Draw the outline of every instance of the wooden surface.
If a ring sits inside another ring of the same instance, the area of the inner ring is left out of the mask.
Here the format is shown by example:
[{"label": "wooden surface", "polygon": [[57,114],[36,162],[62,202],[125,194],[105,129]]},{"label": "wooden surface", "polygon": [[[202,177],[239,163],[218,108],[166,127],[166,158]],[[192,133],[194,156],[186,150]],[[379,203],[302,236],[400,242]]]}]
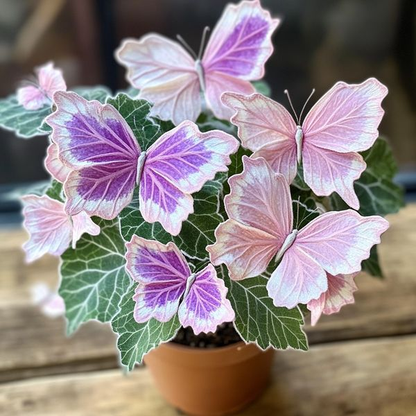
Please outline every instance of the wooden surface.
[{"label": "wooden surface", "polygon": [[[416,416],[416,205],[411,205],[390,218],[391,229],[384,235],[380,253],[386,277],[383,282],[361,274],[357,281],[360,289],[356,296],[356,304],[344,307],[340,314],[322,318],[317,327],[307,329],[312,346],[309,353],[281,352],[276,355],[273,383],[262,398],[242,414],[246,416],[342,416],[346,415],[375,416]],[[109,327],[92,322],[86,325],[70,339],[65,338],[63,319],[48,319],[30,302],[30,288],[35,282],[44,281],[53,286],[57,284],[57,260],[48,256],[31,265],[25,265],[20,246],[27,236],[20,230],[0,232],[0,415],[75,416],[168,416],[179,414],[162,400],[154,386],[147,370],[140,367],[126,378],[117,367],[117,355],[114,344],[114,336]]]}]

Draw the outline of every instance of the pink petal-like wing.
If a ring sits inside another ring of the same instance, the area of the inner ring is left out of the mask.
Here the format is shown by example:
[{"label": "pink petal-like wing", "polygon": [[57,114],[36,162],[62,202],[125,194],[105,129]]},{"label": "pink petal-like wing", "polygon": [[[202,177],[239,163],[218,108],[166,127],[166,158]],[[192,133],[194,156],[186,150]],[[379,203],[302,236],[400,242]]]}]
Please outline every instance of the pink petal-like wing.
[{"label": "pink petal-like wing", "polygon": [[225,93],[222,97],[222,102],[234,112],[230,121],[238,127],[238,135],[242,142],[242,145],[254,152],[253,157],[261,157],[265,158],[275,172],[282,173],[290,183],[295,178],[297,170],[296,149],[295,135],[297,126],[289,112],[280,104],[260,94],[253,94],[250,96],[232,93]]},{"label": "pink petal-like wing", "polygon": [[68,176],[71,171],[71,169],[65,166],[59,158],[58,147],[56,143],[51,143],[47,149],[47,155],[44,162],[46,170],[50,173],[53,178],[59,182],[64,183]]},{"label": "pink petal-like wing", "polygon": [[40,197],[32,195],[22,197],[24,206],[23,211],[24,218],[23,225],[29,234],[29,240],[22,246],[26,254],[26,261],[33,262],[47,253],[55,256],[59,256],[69,247],[72,237],[72,226],[70,218],[65,212],[63,203],[52,199],[45,195]]},{"label": "pink petal-like wing", "polygon": [[139,98],[145,99],[153,103],[152,114],[164,120],[172,120],[176,125],[185,120],[195,121],[201,110],[200,87],[194,61],[185,49],[177,43],[159,35],[150,34],[138,41],[134,40],[126,40],[118,50],[116,56],[119,62],[128,69],[127,79],[134,87],[140,90]]},{"label": "pink petal-like wing", "polygon": [[72,241],[72,248],[75,249],[76,243],[81,237],[85,232],[93,236],[99,235],[100,231],[100,227],[94,223],[90,217],[84,212],[79,212],[81,213],[75,215],[71,217],[72,221],[73,228]]},{"label": "pink petal-like wing", "polygon": [[233,112],[223,104],[221,98],[223,93],[230,91],[247,95],[252,94],[255,90],[253,86],[250,82],[219,72],[206,73],[205,80],[206,87],[205,92],[205,96],[207,104],[217,118],[229,120],[233,114]]},{"label": "pink petal-like wing", "polygon": [[303,149],[303,157],[304,179],[315,194],[319,196],[327,196],[336,191],[346,203],[353,208],[359,210],[360,203],[354,189],[354,181],[359,178],[366,167],[366,163],[361,155],[353,152],[349,153],[338,153],[327,149],[319,148],[305,142]]},{"label": "pink petal-like wing", "polygon": [[233,280],[240,280],[246,278],[258,276],[265,271],[272,258],[276,255],[281,243],[277,237],[272,235],[272,231],[268,232],[242,224],[232,219],[230,219],[219,225],[215,231],[216,242],[212,245],[207,246],[211,262],[215,265],[226,264],[229,271],[230,278]]},{"label": "pink petal-like wing", "polygon": [[321,265],[304,251],[294,243],[285,253],[281,262],[271,276],[267,284],[268,295],[273,299],[274,305],[278,307],[286,307],[290,309],[298,305],[299,303],[306,304],[312,299],[318,298],[321,294],[327,290],[328,286],[326,274]]},{"label": "pink petal-like wing", "polygon": [[170,320],[178,310],[180,299],[185,292],[187,280],[191,274],[190,270],[183,256],[175,244],[171,243],[164,245],[156,241],[147,240],[134,235],[130,242],[126,243],[127,252],[126,253],[126,269],[132,278],[139,283],[134,296],[136,303],[136,307],[134,313],[135,320],[140,323],[148,320],[154,318],[162,322],[166,322]]},{"label": "pink petal-like wing", "polygon": [[314,327],[318,321],[322,313],[328,315],[339,312],[341,308],[345,305],[354,303],[354,296],[353,294],[357,289],[354,279],[356,274],[346,275],[340,275],[334,276],[327,273],[328,283],[328,290],[322,294],[318,299],[314,299],[307,303],[307,307],[311,312],[311,323]]},{"label": "pink petal-like wing", "polygon": [[321,215],[312,221],[300,230],[292,247],[296,246],[302,250],[322,266],[325,271],[332,275],[345,274],[351,274],[361,270],[361,262],[369,257],[372,246],[379,243],[381,234],[387,230],[389,224],[384,218],[377,216],[362,217],[357,212],[350,210],[336,212],[328,212]]},{"label": "pink petal-like wing", "polygon": [[292,230],[293,222],[292,203],[289,185],[282,175],[274,173],[266,161],[262,158],[249,158],[243,155],[243,164],[244,168],[242,173],[234,176],[229,180],[230,188],[230,194],[225,197],[225,208],[230,219],[233,219],[241,223],[261,230],[275,236],[280,246],[286,237]]},{"label": "pink petal-like wing", "polygon": [[66,84],[61,70],[54,68],[54,64],[50,62],[36,69],[38,77],[39,86],[51,100],[55,92],[60,91],[66,91]]},{"label": "pink petal-like wing", "polygon": [[53,128],[52,139],[58,146],[60,159],[71,171],[64,185],[65,192],[67,196],[66,209],[71,216],[83,211],[87,212],[91,216],[96,215],[106,219],[113,219],[131,201],[136,181],[137,165],[140,150],[133,133],[128,125],[115,108],[108,104],[104,105],[96,101],[88,101],[73,92],[56,92],[54,98],[57,110],[47,118],[47,123]]},{"label": "pink petal-like wing", "polygon": [[180,322],[183,327],[190,326],[196,335],[202,332],[206,333],[211,332],[215,332],[217,326],[225,322],[229,322],[234,320],[235,314],[230,302],[226,297],[228,289],[225,286],[224,281],[218,278],[214,267],[210,264],[195,275],[195,279],[179,308],[178,314]]},{"label": "pink petal-like wing", "polygon": [[36,86],[30,85],[31,86],[22,87],[17,90],[17,99],[19,104],[23,106],[27,110],[36,110],[41,108],[45,105],[50,103],[50,101],[46,94],[42,91]]},{"label": "pink petal-like wing", "polygon": [[175,235],[179,233],[182,223],[193,210],[193,199],[189,194],[199,191],[206,181],[213,179],[217,172],[224,172],[231,161],[229,156],[238,149],[238,141],[229,134],[216,130],[205,133],[201,133],[196,125],[189,121],[182,123],[177,127],[161,136],[148,150],[140,183],[140,208],[144,219],[148,222],[159,221],[167,231]]},{"label": "pink petal-like wing", "polygon": [[236,280],[257,276],[266,270],[267,266],[282,245],[286,237],[291,231],[293,219],[291,200],[289,186],[283,176],[274,173],[264,159],[254,159],[243,157],[244,170],[241,174],[233,176],[229,181],[231,192],[225,198],[225,208],[230,219],[218,227],[215,233],[217,241],[212,245],[207,247],[211,260],[214,265],[225,263],[230,272],[231,279]]},{"label": "pink petal-like wing", "polygon": [[304,120],[303,127],[305,144],[310,143],[317,147],[342,153],[355,152],[361,152],[371,147],[379,135],[377,130],[384,113],[381,104],[388,91],[386,87],[373,77],[360,84],[350,85],[340,81],[316,103]]},{"label": "pink petal-like wing", "polygon": [[273,52],[271,37],[274,31],[280,23],[280,19],[272,19],[269,12],[261,8],[260,1],[243,1],[237,5],[228,5],[213,32],[202,60],[205,73],[219,72],[246,80],[254,80],[262,78],[264,74],[264,64]]}]

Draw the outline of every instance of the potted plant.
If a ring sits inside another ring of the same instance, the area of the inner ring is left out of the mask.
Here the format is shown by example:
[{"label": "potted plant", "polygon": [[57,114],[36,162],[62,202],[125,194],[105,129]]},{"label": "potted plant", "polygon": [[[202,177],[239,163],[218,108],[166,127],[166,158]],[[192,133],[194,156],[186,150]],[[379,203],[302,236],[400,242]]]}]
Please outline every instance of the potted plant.
[{"label": "potted plant", "polygon": [[198,56],[178,43],[152,33],[139,40],[125,40],[115,56],[127,69],[131,89],[112,94],[104,87],[78,88],[68,91],[61,71],[50,62],[36,70],[37,82],[20,87],[16,94],[0,101],[0,125],[24,138],[49,134],[50,141],[44,165],[52,178],[48,185],[34,187],[23,198],[24,223],[30,237],[23,247],[30,263],[47,253],[61,257],[59,293],[65,304],[68,335],[90,319],[110,324],[118,336],[117,345],[121,363],[128,371],[145,360],[164,396],[175,406],[194,415],[221,415],[235,411],[255,399],[267,385],[273,352],[289,348],[306,351],[309,345],[302,327],[309,311],[313,326],[322,314],[333,314],[354,300],[355,276],[362,270],[381,277],[377,248],[381,234],[389,228],[384,216],[402,207],[402,190],[392,182],[396,167],[386,139],[378,138],[378,127],[384,113],[381,104],[388,89],[374,78],[352,86],[340,81],[316,103],[303,119],[268,97],[268,86],[260,81],[264,74],[264,64],[273,51],[271,37],[280,22],[263,9],[258,1],[247,1],[228,6],[205,47],[206,29]]}]

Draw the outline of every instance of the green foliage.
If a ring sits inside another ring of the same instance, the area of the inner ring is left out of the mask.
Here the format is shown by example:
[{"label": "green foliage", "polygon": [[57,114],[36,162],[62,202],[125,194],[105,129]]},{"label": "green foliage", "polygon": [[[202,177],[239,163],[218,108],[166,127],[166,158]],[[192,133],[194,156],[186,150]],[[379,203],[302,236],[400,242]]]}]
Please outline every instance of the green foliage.
[{"label": "green foliage", "polygon": [[256,90],[256,92],[257,92],[268,97],[272,96],[271,95],[271,90],[270,86],[266,81],[260,80],[261,81],[256,81],[252,82],[252,84]]},{"label": "green foliage", "polygon": [[131,281],[125,270],[125,248],[124,241],[120,235],[117,221],[107,221],[99,219],[95,222],[100,226],[101,230],[99,236],[93,236],[86,234],[78,242],[75,251],[71,247],[63,254],[60,269],[62,279],[59,293],[65,301],[67,324],[67,331],[70,335],[84,322],[92,319],[96,319],[102,322],[110,322],[118,311],[121,298],[128,290],[131,285]]},{"label": "green foliage", "polygon": [[291,309],[274,307],[272,299],[268,295],[266,287],[266,280],[267,274],[253,278],[246,279],[241,281],[232,281],[229,277],[225,266],[220,266],[217,270],[218,275],[224,279],[225,283],[229,290],[228,296],[236,315],[236,319],[234,324],[237,331],[245,342],[254,342],[258,344],[260,348],[265,349],[269,347],[273,347],[277,349],[285,349],[290,348],[307,351],[308,344],[306,335],[301,328],[304,323],[302,314],[298,308]]},{"label": "green foliage", "polygon": [[140,324],[135,321],[133,312],[135,304],[133,297],[135,288],[131,288],[124,296],[120,305],[120,311],[114,318],[112,322],[113,331],[118,335],[117,346],[119,350],[121,363],[130,371],[133,369],[136,363],[142,363],[144,355],[162,343],[171,340],[176,334],[180,327],[179,321],[176,314],[169,322],[162,323],[154,319],[148,321]]},{"label": "green foliage", "polygon": [[[404,206],[403,189],[393,181],[395,175],[397,171],[397,167],[390,147],[385,139],[381,137],[376,141],[373,147],[362,154],[367,164],[367,168],[355,183],[354,188],[360,202],[360,207],[359,211],[363,216],[378,215],[384,216],[396,212]],[[336,194],[330,195],[333,210],[343,210],[349,208],[345,202]]]},{"label": "green foliage", "polygon": [[223,220],[222,216],[218,213],[219,207],[219,203],[222,187],[222,181],[225,179],[224,174],[219,173],[215,180],[207,182],[201,190],[193,195],[194,201],[194,213],[190,214],[187,220],[183,222],[181,233],[174,237],[167,233],[159,223],[152,224],[145,222],[139,210],[139,204],[137,191],[131,204],[120,213],[120,227],[123,238],[128,242],[134,233],[146,239],[155,239],[165,244],[170,241],[174,241],[180,249],[185,252],[188,257],[203,261],[208,258],[208,254],[205,250],[206,246],[214,242],[214,230]]},{"label": "green foliage", "polygon": [[120,93],[114,98],[109,98],[107,102],[115,107],[120,113],[129,125],[133,132],[142,150],[147,150],[150,145],[162,134],[167,130],[162,129],[163,123],[156,122],[150,115],[151,104],[144,100],[133,99],[128,95],[124,93]]},{"label": "green foliage", "polygon": [[373,246],[370,253],[370,257],[362,262],[362,270],[375,277],[384,278],[384,277],[379,261],[377,244]]},{"label": "green foliage", "polygon": [[[0,127],[15,132],[16,136],[27,139],[33,137],[46,135],[51,133],[51,129],[45,122],[45,118],[52,113],[52,106],[46,105],[37,110],[27,110],[17,102],[16,93],[4,99],[0,99]],[[76,88],[73,90],[88,100],[94,99],[103,102],[110,93],[108,89],[99,86],[97,87],[82,87]]]},{"label": "green foliage", "polygon": [[18,103],[15,93],[4,99],[0,99],[0,127],[14,132],[18,137],[26,139],[32,137],[45,135],[50,133],[50,127],[44,124],[44,120],[51,112],[51,106],[45,106],[37,110],[27,110]]}]

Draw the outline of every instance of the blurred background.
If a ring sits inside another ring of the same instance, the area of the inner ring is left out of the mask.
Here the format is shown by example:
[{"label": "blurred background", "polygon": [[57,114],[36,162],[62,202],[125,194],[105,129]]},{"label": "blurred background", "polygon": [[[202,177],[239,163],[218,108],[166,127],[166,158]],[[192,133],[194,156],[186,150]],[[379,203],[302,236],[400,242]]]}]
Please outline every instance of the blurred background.
[{"label": "blurred background", "polygon": [[[390,93],[383,104],[387,114],[381,126],[381,133],[389,138],[400,168],[399,181],[405,184],[409,192],[416,190],[416,2],[412,0],[296,0],[284,1],[262,0],[262,4],[274,14],[283,16],[284,20],[274,37],[275,53],[266,65],[266,78],[272,89],[272,97],[287,105],[283,90],[288,88],[298,112],[313,88],[317,90],[312,103],[339,80],[354,83],[374,75],[389,87]],[[63,70],[68,86],[103,84],[115,91],[126,86],[124,71],[114,60],[113,51],[124,37],[139,37],[150,31],[158,32],[174,39],[179,32],[194,49],[198,50],[203,26],[208,25],[211,29],[220,16],[227,0],[198,1],[192,0],[153,0],[149,1],[111,0],[0,0],[0,96],[4,97],[14,92],[21,81],[31,75],[34,67],[52,60]],[[47,144],[46,136],[27,140],[15,138],[12,133],[0,130],[0,212],[11,214],[3,217],[8,224],[19,209],[18,204],[7,201],[1,196],[18,186],[47,178],[42,164]]]}]

